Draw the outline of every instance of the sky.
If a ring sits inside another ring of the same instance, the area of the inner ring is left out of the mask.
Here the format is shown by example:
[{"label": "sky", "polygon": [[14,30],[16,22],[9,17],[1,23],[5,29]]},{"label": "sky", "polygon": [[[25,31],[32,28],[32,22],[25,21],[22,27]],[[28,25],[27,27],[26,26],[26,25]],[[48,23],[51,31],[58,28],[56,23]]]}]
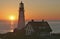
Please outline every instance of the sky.
[{"label": "sky", "polygon": [[[46,20],[60,20],[60,0],[22,0],[24,4],[24,9],[25,7],[24,11],[25,9],[25,19],[28,20],[34,19],[37,20],[45,19]],[[13,16],[17,19],[18,19],[19,9],[19,3],[22,1],[20,0],[0,0],[0,20],[9,20],[9,16]]]}]

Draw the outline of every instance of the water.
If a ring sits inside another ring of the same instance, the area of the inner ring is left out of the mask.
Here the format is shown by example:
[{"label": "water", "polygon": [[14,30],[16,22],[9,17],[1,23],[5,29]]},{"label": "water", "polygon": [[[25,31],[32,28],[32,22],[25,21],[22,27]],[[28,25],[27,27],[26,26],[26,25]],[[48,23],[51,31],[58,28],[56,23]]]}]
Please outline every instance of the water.
[{"label": "water", "polygon": [[[17,22],[5,21],[0,21],[0,33],[13,32],[13,29],[17,27]],[[48,21],[49,24],[52,30],[53,30],[52,33],[60,33],[60,21]]]},{"label": "water", "polygon": [[12,32],[13,32],[13,30],[17,25],[15,21],[14,22],[12,21],[6,21],[2,20],[1,22],[0,20],[0,33]]},{"label": "water", "polygon": [[48,21],[49,24],[53,31],[51,32],[54,33],[60,33],[60,21]]}]

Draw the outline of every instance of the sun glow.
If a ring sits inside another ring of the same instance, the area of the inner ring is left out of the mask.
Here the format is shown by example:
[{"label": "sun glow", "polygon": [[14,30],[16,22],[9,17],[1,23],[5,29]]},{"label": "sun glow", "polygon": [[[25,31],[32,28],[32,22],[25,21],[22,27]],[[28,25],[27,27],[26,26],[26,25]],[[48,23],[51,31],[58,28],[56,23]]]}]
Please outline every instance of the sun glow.
[{"label": "sun glow", "polygon": [[11,20],[15,20],[15,17],[14,16],[10,16],[9,19]]}]

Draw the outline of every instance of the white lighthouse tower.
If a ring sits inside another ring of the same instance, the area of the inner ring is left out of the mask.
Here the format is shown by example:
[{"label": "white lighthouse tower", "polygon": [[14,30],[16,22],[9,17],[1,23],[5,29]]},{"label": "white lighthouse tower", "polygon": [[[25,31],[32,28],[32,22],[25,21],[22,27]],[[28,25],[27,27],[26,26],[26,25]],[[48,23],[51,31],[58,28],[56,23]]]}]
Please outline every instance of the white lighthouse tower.
[{"label": "white lighthouse tower", "polygon": [[21,29],[25,26],[25,22],[24,11],[24,4],[21,0],[21,2],[19,6],[19,13],[18,20],[18,24],[17,29]]}]

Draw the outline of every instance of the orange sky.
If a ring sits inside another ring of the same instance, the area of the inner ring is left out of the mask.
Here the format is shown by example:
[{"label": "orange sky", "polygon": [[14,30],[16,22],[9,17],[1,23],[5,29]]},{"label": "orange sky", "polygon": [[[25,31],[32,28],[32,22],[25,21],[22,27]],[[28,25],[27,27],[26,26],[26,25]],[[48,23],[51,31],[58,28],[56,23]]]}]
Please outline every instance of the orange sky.
[{"label": "orange sky", "polygon": [[[59,3],[60,0],[23,0],[25,7],[24,5],[25,9],[25,19],[28,20],[34,19],[37,20],[45,19],[46,20],[60,20],[60,1]],[[19,2],[16,0],[0,0],[0,20],[9,20],[9,16],[13,15],[17,20],[18,18],[19,6]]]}]

